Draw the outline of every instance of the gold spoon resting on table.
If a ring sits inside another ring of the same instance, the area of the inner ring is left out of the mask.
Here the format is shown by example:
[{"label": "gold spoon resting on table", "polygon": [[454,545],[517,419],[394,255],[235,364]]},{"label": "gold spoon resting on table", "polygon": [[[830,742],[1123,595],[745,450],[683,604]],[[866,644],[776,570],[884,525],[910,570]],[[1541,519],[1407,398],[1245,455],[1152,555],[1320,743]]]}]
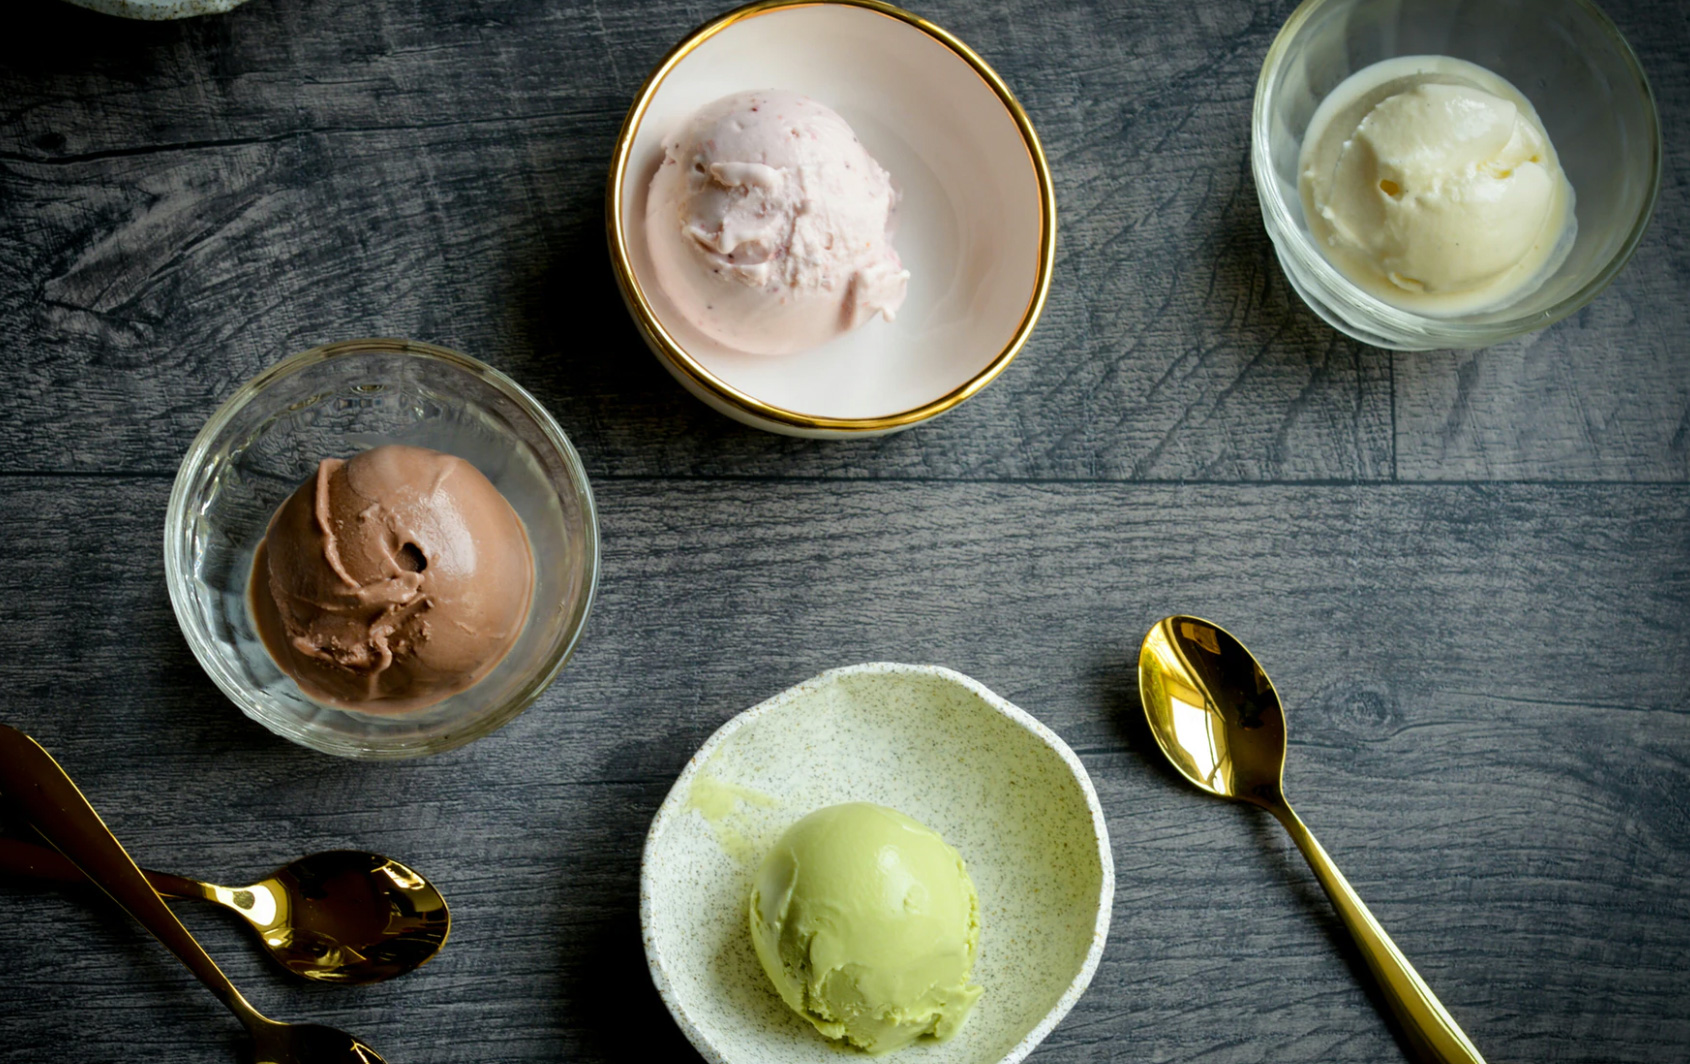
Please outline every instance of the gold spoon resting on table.
[{"label": "gold spoon resting on table", "polygon": [[1139,690],[1150,728],[1165,756],[1186,779],[1211,794],[1260,806],[1275,816],[1297,844],[1353,938],[1407,1036],[1414,1059],[1425,1064],[1485,1064],[1480,1054],[1379,924],[1283,796],[1282,782],[1287,743],[1282,703],[1263,669],[1236,638],[1212,623],[1191,616],[1171,616],[1157,623],[1144,639],[1139,658]]},{"label": "gold spoon resting on table", "polygon": [[255,1064],[384,1064],[380,1056],[355,1037],[332,1028],[311,1024],[290,1025],[270,1020],[249,1004],[175,916],[59,764],[28,735],[0,724],[0,801],[25,818],[85,874],[167,946],[244,1025],[252,1041],[250,1060]]},{"label": "gold spoon resting on table", "polygon": [[[332,851],[301,857],[249,887],[225,887],[163,873],[144,871],[153,888],[164,896],[201,898],[235,911],[256,929],[263,947],[284,967],[305,979],[344,984],[371,984],[407,973],[430,961],[443,947],[450,933],[450,913],[444,898],[426,879],[398,862],[379,855],[357,851]],[[0,879],[9,876],[74,885],[88,882],[73,863],[53,850],[16,839],[0,838]]]}]

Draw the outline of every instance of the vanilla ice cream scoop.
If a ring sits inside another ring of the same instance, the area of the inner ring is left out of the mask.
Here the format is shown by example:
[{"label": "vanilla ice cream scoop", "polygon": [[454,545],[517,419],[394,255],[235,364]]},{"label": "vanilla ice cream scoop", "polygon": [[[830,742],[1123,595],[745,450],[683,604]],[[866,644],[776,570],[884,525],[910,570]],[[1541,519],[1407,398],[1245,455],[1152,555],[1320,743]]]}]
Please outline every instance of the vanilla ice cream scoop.
[{"label": "vanilla ice cream scoop", "polygon": [[904,299],[909,276],[890,240],[898,192],[840,115],[812,99],[792,92],[764,90],[731,95],[701,108],[665,140],[665,156],[650,186],[646,212],[647,239],[658,282],[684,318],[711,338],[736,349],[757,354],[787,354],[820,345],[880,314],[890,322]]},{"label": "vanilla ice cream scoop", "polygon": [[1574,232],[1573,193],[1547,135],[1530,103],[1508,82],[1479,66],[1452,58],[1420,56],[1388,60],[1355,73],[1328,96],[1311,121],[1300,159],[1302,197],[1310,231],[1329,260],[1358,285],[1392,305],[1428,314],[1460,314],[1496,308],[1535,288],[1566,256]]}]

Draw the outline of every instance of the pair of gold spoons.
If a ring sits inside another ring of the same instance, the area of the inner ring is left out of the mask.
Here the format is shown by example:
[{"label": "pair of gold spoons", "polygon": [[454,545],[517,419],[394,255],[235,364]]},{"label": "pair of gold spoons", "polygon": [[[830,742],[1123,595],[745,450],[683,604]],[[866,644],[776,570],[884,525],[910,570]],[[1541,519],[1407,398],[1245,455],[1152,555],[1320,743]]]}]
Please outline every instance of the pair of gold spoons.
[{"label": "pair of gold spoons", "polygon": [[427,880],[396,861],[363,852],[337,851],[303,857],[250,886],[230,888],[139,869],[59,764],[28,735],[0,724],[0,801],[53,843],[55,850],[14,839],[0,839],[0,872],[63,883],[94,882],[165,944],[249,1031],[253,1064],[383,1064],[380,1055],[346,1032],[319,1025],[278,1023],[262,1015],[244,998],[168,907],[162,896],[203,898],[238,912],[256,930],[265,949],[287,969],[308,979],[343,984],[370,984],[412,971],[432,958],[446,944],[451,920],[445,900]]}]

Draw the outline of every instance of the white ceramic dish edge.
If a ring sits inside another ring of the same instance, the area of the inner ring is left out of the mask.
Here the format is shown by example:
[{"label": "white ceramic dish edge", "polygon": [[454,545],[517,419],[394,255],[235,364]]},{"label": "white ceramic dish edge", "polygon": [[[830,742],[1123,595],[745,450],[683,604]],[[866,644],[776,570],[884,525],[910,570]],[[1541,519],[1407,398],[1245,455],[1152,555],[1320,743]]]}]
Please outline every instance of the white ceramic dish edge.
[{"label": "white ceramic dish edge", "polygon": [[720,1053],[692,1021],[680,1003],[652,934],[654,895],[650,857],[654,844],[672,819],[687,813],[687,797],[702,767],[736,733],[822,684],[861,674],[899,674],[937,678],[964,688],[1010,721],[1029,732],[1057,754],[1078,784],[1089,812],[1101,870],[1098,906],[1089,949],[1076,976],[1047,1013],[997,1064],[1019,1064],[1043,1041],[1086,992],[1101,960],[1111,921],[1115,880],[1113,856],[1103,812],[1089,774],[1070,747],[1042,722],[970,677],[942,666],[871,662],[829,670],[793,686],[732,717],[715,731],[691,758],[670,789],[651,824],[642,853],[639,912],[649,971],[661,999],[690,1043],[711,1064],[736,1064]]},{"label": "white ceramic dish edge", "polygon": [[71,4],[108,15],[136,20],[155,21],[172,20],[224,13],[243,4],[247,0],[66,0]]}]

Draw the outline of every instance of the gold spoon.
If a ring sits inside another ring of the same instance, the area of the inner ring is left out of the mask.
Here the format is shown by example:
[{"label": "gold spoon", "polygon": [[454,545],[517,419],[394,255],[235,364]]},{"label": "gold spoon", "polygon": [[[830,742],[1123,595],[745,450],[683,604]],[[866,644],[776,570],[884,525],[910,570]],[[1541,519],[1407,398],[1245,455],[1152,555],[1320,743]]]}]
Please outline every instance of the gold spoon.
[{"label": "gold spoon", "polygon": [[[309,980],[344,984],[370,984],[410,972],[431,960],[443,947],[450,933],[450,912],[442,895],[425,879],[401,863],[379,855],[357,851],[331,851],[302,857],[250,886],[226,887],[168,874],[143,870],[153,888],[166,897],[198,897],[237,912],[255,928],[264,947],[286,969]],[[17,839],[0,838],[0,874],[72,885],[88,882],[74,864],[55,851]]]},{"label": "gold spoon", "polygon": [[24,817],[93,881],[167,946],[244,1025],[252,1041],[252,1064],[384,1064],[380,1056],[355,1037],[332,1028],[311,1024],[290,1025],[270,1020],[249,1004],[175,916],[59,764],[28,735],[0,724],[0,800]]},{"label": "gold spoon", "polygon": [[1211,622],[1188,616],[1170,616],[1157,623],[1146,636],[1139,657],[1139,688],[1150,729],[1165,756],[1186,779],[1211,794],[1260,806],[1274,815],[1295,841],[1352,936],[1407,1037],[1414,1059],[1429,1064],[1484,1064],[1483,1058],[1382,928],[1286,800],[1281,790],[1287,738],[1282,703],[1263,669],[1237,639]]}]

